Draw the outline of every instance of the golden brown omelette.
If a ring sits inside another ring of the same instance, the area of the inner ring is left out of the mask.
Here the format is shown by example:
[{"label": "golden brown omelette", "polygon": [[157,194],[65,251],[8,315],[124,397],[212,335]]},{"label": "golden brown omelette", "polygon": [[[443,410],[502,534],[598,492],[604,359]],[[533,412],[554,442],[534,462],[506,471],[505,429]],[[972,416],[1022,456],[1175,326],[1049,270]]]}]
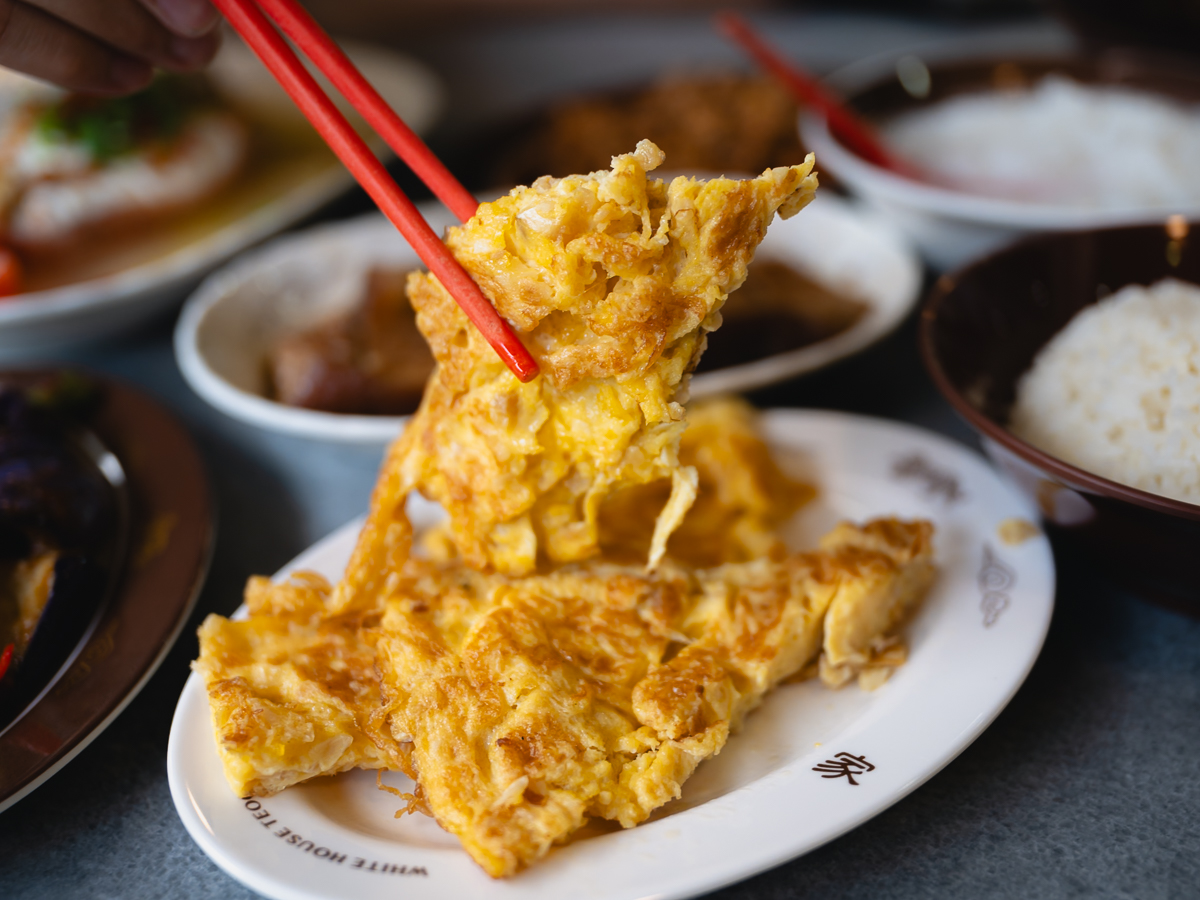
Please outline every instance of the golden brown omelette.
[{"label": "golden brown omelette", "polygon": [[816,660],[839,681],[871,668],[873,653],[914,608],[933,578],[931,525],[884,520],[836,529],[819,551],[697,570],[667,562],[654,571],[594,561],[522,578],[480,574],[459,564],[411,568],[387,603],[376,645],[383,699],[370,733],[419,787],[419,798],[443,827],[459,836],[470,855],[494,878],[511,875],[569,837],[594,815],[631,827],[680,794],[682,785],[700,762],[719,753],[731,733],[772,687]]},{"label": "golden brown omelette", "polygon": [[[524,578],[478,572],[456,558],[436,562],[411,555],[393,575],[388,598],[378,612],[338,613],[323,578],[299,575],[277,586],[256,578],[246,589],[251,618],[238,623],[211,616],[201,631],[199,670],[206,679],[226,773],[238,794],[268,794],[296,781],[357,766],[401,769],[419,784],[408,808],[431,813],[494,877],[514,874],[597,815],[631,827],[680,794],[683,783],[701,761],[719,752],[742,718],[777,682],[813,668],[833,687],[855,678],[875,685],[904,657],[895,637],[934,577],[930,524],[880,520],[861,526],[841,524],[811,553],[781,553],[724,565],[692,566],[668,556],[655,571],[600,558]],[[742,446],[718,458],[722,491],[705,479],[696,507],[717,522],[747,517],[747,485],[778,479],[802,493],[771,461],[746,407],[720,401],[701,406],[699,419]]]},{"label": "golden brown omelette", "polygon": [[[524,386],[506,370],[431,275],[411,276],[409,294],[438,363],[419,411],[385,460],[368,517],[343,580],[336,587],[303,572],[278,586],[257,578],[247,588],[248,619],[236,623],[213,615],[203,624],[197,671],[204,676],[225,773],[238,795],[269,794],[306,778],[356,767],[401,769],[418,784],[406,808],[432,814],[493,877],[510,876],[568,838],[594,815],[630,828],[675,797],[698,764],[719,752],[742,719],[781,679],[815,673],[827,684],[877,685],[905,656],[897,634],[933,580],[932,525],[888,519],[836,528],[812,553],[788,553],[778,529],[814,493],[775,464],[749,407],[731,400],[700,404],[685,417],[687,379],[774,214],[797,212],[816,188],[810,161],[744,181],[649,178],[662,153],[645,141],[606,172],[539,181],[482,207],[470,222],[449,232],[446,242],[536,356],[543,374]],[[404,503],[414,489],[444,506],[449,521],[415,541]]]},{"label": "golden brown omelette", "polygon": [[[835,687],[858,675],[877,676],[898,662],[893,636],[921,599],[934,574],[930,524],[887,519],[835,528],[818,550],[697,570],[669,560],[655,570],[597,560],[523,578],[477,572],[458,561],[439,564],[411,557],[400,570],[382,614],[354,623],[328,606],[328,585],[309,575],[280,584],[250,583],[251,617],[240,623],[211,616],[202,629],[198,670],[205,676],[227,777],[238,794],[268,794],[305,778],[360,767],[401,769],[420,786],[410,806],[433,814],[493,877],[511,875],[598,815],[629,828],[681,793],[681,786],[701,761],[718,753],[742,719],[772,687],[818,661],[821,678]],[[372,658],[380,680],[366,675]]]},{"label": "golden brown omelette", "polygon": [[249,618],[235,622],[216,615],[208,616],[199,631],[201,654],[192,667],[205,679],[217,744],[228,782],[239,796],[268,795],[308,778],[358,768],[380,768],[386,759],[361,729],[381,701],[373,648],[364,628],[379,621],[360,615],[330,615],[328,605],[331,585],[315,573],[299,573],[278,586],[263,578],[251,578],[244,593]]},{"label": "golden brown omelette", "polygon": [[419,410],[385,461],[366,526],[338,596],[342,605],[370,604],[380,576],[406,554],[407,534],[395,521],[408,493],[416,489],[448,510],[452,539],[468,566],[518,575],[530,573],[540,565],[584,560],[598,553],[600,502],[621,487],[668,478],[672,491],[657,520],[649,561],[654,564],[695,496],[697,472],[677,462],[688,373],[694,368],[728,294],[744,282],[747,266],[776,212],[789,217],[809,202],[816,188],[811,156],[803,165],[769,170],[750,180],[674,178],[669,184],[648,174],[664,160],[659,148],[644,140],[633,153],[614,158],[611,171],[538,181],[482,206],[469,223],[448,230],[447,244],[537,359],[542,375],[524,385],[511,374],[432,274],[410,275],[409,295],[437,362]]}]

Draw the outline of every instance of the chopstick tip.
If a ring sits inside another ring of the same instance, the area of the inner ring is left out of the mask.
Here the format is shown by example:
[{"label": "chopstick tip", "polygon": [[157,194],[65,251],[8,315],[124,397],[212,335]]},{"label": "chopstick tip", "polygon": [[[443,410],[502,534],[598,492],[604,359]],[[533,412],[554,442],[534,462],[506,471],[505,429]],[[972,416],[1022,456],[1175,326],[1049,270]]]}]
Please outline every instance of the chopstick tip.
[{"label": "chopstick tip", "polygon": [[540,369],[537,363],[529,353],[522,346],[523,354],[517,355],[502,354],[506,364],[521,383],[528,383],[540,374]]}]

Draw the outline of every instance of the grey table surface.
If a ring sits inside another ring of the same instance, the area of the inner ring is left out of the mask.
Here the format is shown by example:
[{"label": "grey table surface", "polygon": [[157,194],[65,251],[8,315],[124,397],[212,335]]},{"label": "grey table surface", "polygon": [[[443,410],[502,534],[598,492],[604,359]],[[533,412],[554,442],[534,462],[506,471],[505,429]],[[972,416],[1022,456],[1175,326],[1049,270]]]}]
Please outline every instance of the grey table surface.
[{"label": "grey table surface", "polygon": [[[1200,622],[1160,609],[1103,581],[1083,559],[1060,565],[1056,609],[1045,649],[1023,688],[983,735],[937,776],[870,822],[802,858],[711,895],[732,900],[813,897],[1099,897],[1200,898]],[[177,370],[170,344],[171,322],[162,321],[116,343],[43,361],[81,364],[131,381],[169,407],[190,430],[205,457],[218,507],[218,543],[207,583],[185,631],[156,674],[112,725],[50,781],[0,816],[0,898],[239,898],[256,896],[208,860],[183,829],[168,794],[165,758],[171,717],[196,649],[195,628],[208,612],[231,613],[248,575],[272,572],[305,547],[365,509],[380,453],[271,435],[225,418],[191,393]],[[735,56],[709,36],[702,17],[541,24],[444,36],[407,47],[447,75],[453,112],[442,136],[449,141],[486,118],[517,112],[569,89],[645,79],[667,67],[738,64]],[[758,405],[832,408],[912,422],[974,445],[973,436],[935,392],[917,358],[912,319],[882,344],[831,369],[751,395]],[[828,15],[777,17],[768,23],[778,40],[816,69],[824,69],[868,55],[927,42],[973,36],[979,25]],[[1065,36],[1050,23],[1036,22],[1003,27],[1033,42],[1060,44]],[[325,216],[365,209],[362,197],[350,197]]]}]

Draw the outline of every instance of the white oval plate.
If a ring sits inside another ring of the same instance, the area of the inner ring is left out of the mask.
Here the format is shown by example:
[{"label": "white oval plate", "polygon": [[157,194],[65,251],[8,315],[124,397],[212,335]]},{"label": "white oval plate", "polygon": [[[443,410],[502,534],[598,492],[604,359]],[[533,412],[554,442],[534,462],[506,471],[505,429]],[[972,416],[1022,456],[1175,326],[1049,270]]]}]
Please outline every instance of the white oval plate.
[{"label": "white oval plate", "polygon": [[[306,217],[348,189],[354,182],[348,171],[331,156],[321,167],[306,163],[303,177],[279,178],[276,173],[263,173],[261,203],[238,217],[217,223],[173,242],[179,245],[157,257],[145,259],[143,250],[133,253],[139,261],[111,274],[5,299],[0,304],[0,358],[16,359],[42,355],[58,349],[115,335],[178,303],[208,270],[243,250]],[[212,79],[227,101],[257,123],[270,123],[276,141],[290,129],[310,129],[265,69],[240,43],[228,39],[211,70]],[[441,109],[443,88],[436,76],[424,66],[399,54],[366,45],[346,44],[348,52],[361,64],[381,93],[415,131],[424,132],[434,123]]]},{"label": "white oval plate", "polygon": [[[286,406],[266,396],[264,361],[271,347],[284,336],[351,307],[360,295],[366,271],[372,266],[423,267],[415,253],[384,218],[373,213],[353,220],[332,223],[280,238],[212,275],[186,303],[175,333],[176,355],[183,374],[194,390],[219,410],[249,424],[306,438],[351,443],[387,443],[397,435],[407,417],[334,414]],[[844,332],[805,348],[694,376],[690,386],[692,398],[754,389],[814,370],[866,348],[898,326],[918,300],[923,272],[915,255],[887,223],[835,195],[823,193],[798,216],[773,223],[755,258],[784,262],[825,285],[866,302],[868,308],[860,320]],[[438,203],[420,206],[428,222],[439,232],[455,221]]]},{"label": "white oval plate", "polygon": [[[876,692],[833,691],[811,682],[779,687],[716,758],[704,763],[685,785],[683,797],[637,828],[573,841],[509,881],[492,881],[434,821],[418,815],[394,820],[395,798],[376,789],[371,771],[314,780],[266,799],[239,799],[229,790],[214,746],[205,691],[195,674],[183,689],[172,727],[167,760],[171,793],[182,821],[203,850],[221,867],[252,889],[278,900],[505,898],[587,898],[597,900],[688,897],[731,883],[805,853],[853,828],[904,797],[952,760],[997,716],[1025,678],[1042,645],[1052,612],[1055,577],[1050,545],[1041,534],[1015,547],[1002,544],[995,529],[1010,516],[1035,520],[1035,512],[974,453],[942,437],[906,425],[833,412],[778,410],[765,414],[767,435],[784,465],[819,484],[820,497],[792,522],[791,542],[808,547],[837,521],[892,514],[934,519],[940,575],[923,608],[908,628],[910,659]],[[310,568],[336,579],[350,554],[360,524],[355,521],[312,547],[283,570]],[[413,508],[417,524],[428,522],[437,509],[423,503]],[[827,772],[844,762],[856,781]],[[387,783],[404,788],[408,780],[390,773]]]}]

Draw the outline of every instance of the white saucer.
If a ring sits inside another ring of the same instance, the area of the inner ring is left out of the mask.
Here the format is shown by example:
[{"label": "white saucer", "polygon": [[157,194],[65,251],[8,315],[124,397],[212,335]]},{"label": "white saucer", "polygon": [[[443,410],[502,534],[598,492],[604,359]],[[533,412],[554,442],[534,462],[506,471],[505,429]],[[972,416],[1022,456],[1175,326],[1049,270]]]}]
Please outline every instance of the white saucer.
[{"label": "white saucer", "polygon": [[[683,798],[637,828],[573,841],[509,881],[492,881],[434,821],[418,815],[395,820],[396,798],[375,789],[373,772],[354,772],[294,787],[270,798],[240,800],[228,788],[215,750],[203,684],[194,674],[184,687],[173,723],[168,752],[168,778],[177,810],[191,835],[215,862],[248,887],[278,900],[506,898],[587,898],[593,900],[689,897],[712,890],[803,854],[861,824],[923,784],[972,742],[1006,705],[1028,673],[1041,647],[1052,613],[1055,575],[1049,542],[1039,533],[1015,547],[1003,543],[996,529],[1011,517],[1036,521],[1036,513],[976,455],[952,441],[906,425],[832,412],[778,410],[766,414],[767,433],[784,465],[820,485],[820,496],[793,521],[788,539],[807,547],[838,520],[894,514],[935,520],[940,577],[918,616],[909,626],[910,660],[873,694],[854,687],[835,692],[811,682],[779,687],[717,758],[704,763],[685,785]],[[336,579],[350,554],[360,524],[355,521],[312,547],[282,571],[308,567]],[[428,523],[437,510],[421,503],[413,509],[416,524]],[[387,783],[404,788],[407,779],[389,774]]]}]

